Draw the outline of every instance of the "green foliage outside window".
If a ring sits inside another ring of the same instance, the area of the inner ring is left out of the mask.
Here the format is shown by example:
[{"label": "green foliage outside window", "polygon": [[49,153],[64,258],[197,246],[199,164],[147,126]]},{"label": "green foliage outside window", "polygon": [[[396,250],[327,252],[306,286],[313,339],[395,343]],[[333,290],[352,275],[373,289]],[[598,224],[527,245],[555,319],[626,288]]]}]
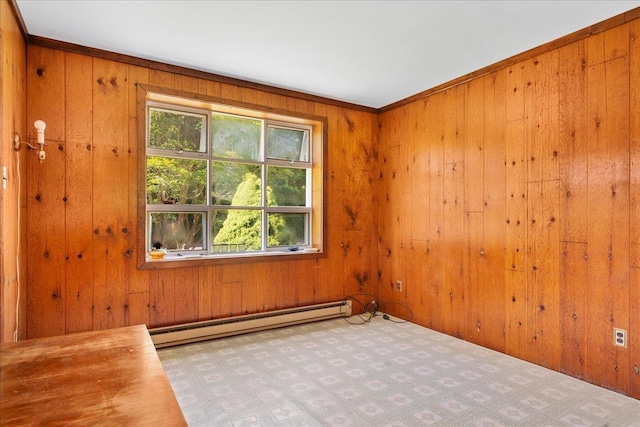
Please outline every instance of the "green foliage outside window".
[{"label": "green foliage outside window", "polygon": [[[307,169],[289,167],[264,166],[252,162],[260,159],[262,120],[213,114],[211,148],[216,161],[179,156],[183,152],[207,152],[203,142],[207,116],[150,108],[149,138],[151,148],[172,150],[166,157],[160,154],[147,156],[146,183],[147,204],[202,205],[205,213],[207,206],[226,206],[210,210],[213,251],[230,252],[248,250],[260,250],[262,246],[262,194],[261,169],[267,167],[266,206],[306,207]],[[152,230],[156,233],[152,240],[160,240],[165,248],[179,250],[201,247],[202,226],[201,215],[167,214],[153,214]],[[269,214],[268,246],[298,245],[305,237],[305,214]],[[285,152],[284,137],[298,137],[301,132],[280,131],[278,151]],[[291,150],[298,153],[302,144],[299,139]],[[208,189],[207,169],[211,170]],[[169,230],[181,230],[176,233]]]}]

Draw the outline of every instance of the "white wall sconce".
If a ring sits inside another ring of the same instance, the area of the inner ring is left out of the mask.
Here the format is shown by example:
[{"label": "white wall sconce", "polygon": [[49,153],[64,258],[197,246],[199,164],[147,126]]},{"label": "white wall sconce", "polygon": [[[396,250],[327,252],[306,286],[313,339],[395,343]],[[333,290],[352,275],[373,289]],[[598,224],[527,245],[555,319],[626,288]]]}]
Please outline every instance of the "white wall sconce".
[{"label": "white wall sconce", "polygon": [[37,120],[34,122],[34,126],[37,132],[37,147],[25,141],[21,141],[19,133],[15,132],[14,135],[14,150],[19,151],[22,143],[26,145],[30,148],[36,150],[37,159],[41,162],[45,160],[46,154],[44,150],[45,142],[44,131],[46,127],[46,123],[41,120]]}]

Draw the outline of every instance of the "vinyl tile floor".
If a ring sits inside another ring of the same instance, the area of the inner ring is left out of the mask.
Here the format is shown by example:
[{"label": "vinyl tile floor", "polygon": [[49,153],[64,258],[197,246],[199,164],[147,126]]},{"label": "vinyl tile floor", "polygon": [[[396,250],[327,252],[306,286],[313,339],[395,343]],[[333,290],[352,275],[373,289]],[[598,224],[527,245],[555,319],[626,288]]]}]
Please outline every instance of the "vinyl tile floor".
[{"label": "vinyl tile floor", "polygon": [[162,349],[158,353],[189,426],[513,426],[619,426],[640,427],[640,401],[535,365],[411,323],[396,322],[378,317],[359,325],[350,324],[346,320],[360,321],[359,316],[345,319],[336,319]]}]

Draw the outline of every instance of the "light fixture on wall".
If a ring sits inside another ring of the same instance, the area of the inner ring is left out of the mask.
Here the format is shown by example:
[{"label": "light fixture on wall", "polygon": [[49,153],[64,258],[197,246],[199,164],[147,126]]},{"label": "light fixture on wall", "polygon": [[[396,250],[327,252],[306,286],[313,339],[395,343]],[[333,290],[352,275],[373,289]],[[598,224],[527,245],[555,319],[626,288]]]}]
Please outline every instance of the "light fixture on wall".
[{"label": "light fixture on wall", "polygon": [[36,154],[39,161],[40,162],[44,161],[46,157],[46,154],[44,150],[45,142],[44,131],[46,127],[46,123],[41,120],[37,120],[34,122],[34,126],[37,132],[37,146],[32,145],[28,142],[19,140],[21,139],[19,133],[15,132],[14,135],[14,150],[19,151],[22,143],[26,145],[30,148],[37,150]]}]

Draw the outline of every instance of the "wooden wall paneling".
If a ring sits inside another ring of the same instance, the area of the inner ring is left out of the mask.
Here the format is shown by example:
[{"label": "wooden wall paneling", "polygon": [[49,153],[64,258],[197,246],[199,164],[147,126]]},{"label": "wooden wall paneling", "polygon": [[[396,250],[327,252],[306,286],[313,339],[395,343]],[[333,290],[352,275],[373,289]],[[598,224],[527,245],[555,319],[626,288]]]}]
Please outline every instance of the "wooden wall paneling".
[{"label": "wooden wall paneling", "polygon": [[412,322],[424,325],[429,324],[430,318],[426,301],[430,285],[429,268],[428,238],[429,234],[429,217],[427,213],[429,208],[429,127],[433,118],[429,99],[425,99],[411,104],[411,116],[412,140],[409,160],[410,164],[410,199],[409,216],[410,220],[409,235],[409,247],[406,253],[406,285],[403,289],[408,305],[412,313]]},{"label": "wooden wall paneling", "polygon": [[628,389],[629,352],[613,345],[611,338],[614,327],[625,328],[629,321],[629,232],[629,175],[629,119],[629,57],[625,56],[589,68],[589,91],[588,114],[590,119],[589,134],[589,192],[588,196],[589,210],[589,309],[590,315],[588,352],[590,356],[587,368],[589,379],[604,386],[622,390]]},{"label": "wooden wall paneling", "polygon": [[[295,111],[307,114],[313,114],[314,109],[316,104],[312,101],[304,99],[294,98],[294,104],[293,111]],[[363,123],[366,123],[367,121],[364,116],[370,116],[370,114],[365,113],[361,114]],[[363,128],[367,128],[364,125]],[[371,130],[370,126],[368,130]]]},{"label": "wooden wall paneling", "polygon": [[429,144],[427,127],[432,123],[431,110],[430,106],[426,105],[430,100],[423,100],[415,104],[416,112],[417,116],[415,118],[417,128],[412,139],[410,182],[411,196],[410,216],[411,220],[411,240],[428,240],[429,230],[429,218],[427,214],[429,205],[429,187],[428,183],[429,175]]},{"label": "wooden wall paneling", "polygon": [[560,257],[558,217],[559,193],[559,182],[555,181],[529,182],[528,187],[527,275],[528,289],[527,323],[530,347],[527,358],[537,364],[558,371],[560,363],[560,348],[559,344],[560,330],[559,271]]},{"label": "wooden wall paneling", "polygon": [[519,270],[507,269],[505,272],[505,353],[521,359],[527,360],[527,354],[529,342],[529,329],[527,312],[528,302],[527,272]]},{"label": "wooden wall paneling", "polygon": [[242,102],[250,103],[253,104],[257,104],[258,100],[258,95],[257,90],[250,88],[241,88],[241,98]]},{"label": "wooden wall paneling", "polygon": [[636,399],[640,399],[640,268],[635,267],[630,269],[630,305],[629,303],[630,318],[628,334],[628,351],[630,356],[629,365],[629,382],[628,395]]},{"label": "wooden wall paneling", "polygon": [[464,145],[464,207],[467,212],[482,212],[484,203],[483,199],[484,191],[484,130],[484,92],[485,86],[484,81],[487,77],[483,77],[465,84],[464,125],[464,133],[463,137]]},{"label": "wooden wall paneling", "polygon": [[560,371],[566,374],[580,379],[584,379],[585,365],[587,358],[587,327],[589,313],[587,307],[588,294],[587,290],[588,276],[587,243],[569,242],[561,242],[560,275],[560,340],[561,356]]},{"label": "wooden wall paneling", "polygon": [[[221,97],[226,99],[233,100],[241,100],[241,90],[238,86],[229,84],[221,84],[220,88],[221,90]],[[269,101],[274,101],[273,99]]]},{"label": "wooden wall paneling", "polygon": [[[27,83],[29,98],[27,104],[27,123],[32,123],[36,120],[44,120],[47,124],[45,135],[47,159],[41,163],[37,161],[33,150],[27,150],[26,158],[27,194],[26,225],[28,232],[26,254],[27,270],[26,280],[27,338],[64,334],[65,328],[65,259],[66,255],[65,224],[61,218],[65,218],[65,151],[64,137],[65,125],[65,74],[64,70],[65,58],[63,52],[32,48],[27,63]],[[33,143],[35,139],[35,128],[28,126],[28,135],[22,135],[22,139]]]},{"label": "wooden wall paneling", "polygon": [[[242,314],[242,286],[240,282],[230,282],[228,283],[220,283],[220,303],[223,317],[228,317],[237,316]],[[279,282],[276,286],[283,286]]]},{"label": "wooden wall paneling", "polygon": [[393,294],[389,286],[391,279],[391,240],[390,231],[393,227],[393,223],[389,221],[391,205],[391,179],[390,166],[388,160],[388,140],[390,136],[390,132],[388,124],[390,114],[384,113],[380,118],[378,158],[379,162],[377,177],[377,183],[374,187],[377,194],[377,208],[375,212],[377,227],[376,245],[377,249],[377,271],[374,272],[376,285],[375,290],[372,294],[377,295],[380,300],[385,301],[391,301]]},{"label": "wooden wall paneling", "polygon": [[126,260],[130,256],[129,233],[133,226],[136,213],[129,211],[130,180],[129,180],[128,101],[127,65],[103,60],[95,58],[93,65],[93,192],[93,220],[94,234],[93,239],[94,319],[93,323],[94,329],[107,329],[126,325],[126,314],[128,283]]},{"label": "wooden wall paneling", "polygon": [[[636,20],[631,23],[629,33],[630,47],[629,64],[630,76],[629,78],[630,86],[629,92],[630,96],[630,152],[631,156],[630,163],[630,187],[631,191],[630,198],[630,230],[640,230],[640,20]],[[640,232],[630,232],[630,258],[631,266],[635,268],[640,268]]]},{"label": "wooden wall paneling", "polygon": [[526,62],[525,69],[526,88],[525,93],[525,112],[527,159],[527,182],[558,179],[558,168],[557,159],[559,154],[557,126],[558,122],[558,81],[557,74],[559,59],[558,51],[554,50]]},{"label": "wooden wall paneling", "polygon": [[198,93],[200,85],[200,82],[198,78],[177,74],[176,74],[174,79],[174,83],[175,89],[193,93]]},{"label": "wooden wall paneling", "polygon": [[149,312],[149,327],[157,327],[169,325],[175,323],[175,312],[176,296],[180,296],[175,291],[175,282],[176,270],[172,269],[167,269],[163,270],[152,270],[149,272],[150,280],[150,288],[149,297],[150,301]]},{"label": "wooden wall paneling", "polygon": [[220,316],[219,305],[219,295],[217,295],[218,286],[217,273],[220,266],[209,266],[205,267],[199,267],[198,280],[198,321],[209,320]]},{"label": "wooden wall paneling", "polygon": [[[507,75],[505,104],[506,112],[506,120],[504,132],[506,156],[505,174],[505,198],[506,220],[505,239],[506,243],[505,264],[505,269],[524,271],[525,266],[526,206],[526,150],[525,127],[525,66],[522,62],[508,68]],[[507,301],[511,300],[511,295],[507,295]]]},{"label": "wooden wall paneling", "polygon": [[198,92],[210,96],[217,97],[221,97],[221,84],[218,82],[203,79],[199,79],[199,88]]},{"label": "wooden wall paneling", "polygon": [[149,82],[151,85],[158,86],[166,88],[175,89],[175,84],[176,74],[169,72],[150,69],[149,72]]},{"label": "wooden wall paneling", "polygon": [[484,333],[484,329],[490,327],[485,317],[492,302],[483,294],[493,286],[493,278],[487,275],[484,245],[484,216],[482,212],[466,212],[464,226],[464,258],[460,273],[465,272],[461,278],[464,285],[461,305],[454,306],[454,311],[463,324],[459,326],[458,334],[462,338],[480,345],[487,346],[490,339]]},{"label": "wooden wall paneling", "polygon": [[150,325],[149,308],[149,292],[141,292],[137,293],[128,293],[127,314],[127,321],[126,319],[127,326],[139,325],[140,324]]},{"label": "wooden wall paneling", "polygon": [[65,55],[62,51],[53,50],[29,45],[27,57],[27,81],[28,107],[27,134],[22,136],[23,140],[31,139],[31,143],[36,137],[36,131],[32,124],[36,120],[44,120],[47,125],[45,132],[46,141],[65,141],[65,121],[61,115],[64,111],[65,93],[65,87],[64,83]]},{"label": "wooden wall paneling", "polygon": [[630,357],[629,364],[629,395],[640,400],[640,231],[640,179],[640,20],[634,20],[630,25],[629,34],[630,46],[629,55],[630,63],[629,67],[630,73],[630,111],[629,115],[630,119],[630,198],[630,259],[629,302],[629,353]]},{"label": "wooden wall paneling", "polygon": [[525,68],[524,63],[519,63],[507,68],[505,100],[506,107],[506,123],[525,119],[525,103],[524,99],[525,91]]},{"label": "wooden wall paneling", "polygon": [[[269,301],[272,297],[271,287],[267,286],[268,270],[268,263],[258,263],[256,264],[252,264],[250,269],[248,268],[243,269],[242,275],[243,285],[247,286],[248,284],[252,285],[255,282],[256,294],[256,303],[257,311],[260,312],[268,310],[270,301]],[[327,292],[326,287],[321,290]]]},{"label": "wooden wall paneling", "polygon": [[506,208],[506,147],[505,134],[506,112],[507,74],[505,69],[489,76],[485,79],[484,120],[484,170],[483,245],[484,255],[482,255],[484,270],[483,277],[491,278],[483,284],[483,293],[482,297],[485,302],[482,313],[484,334],[482,342],[488,347],[498,351],[504,351],[505,315],[504,297],[505,289],[505,277],[503,273],[506,242],[506,226],[505,222]]},{"label": "wooden wall paneling", "polygon": [[505,222],[506,226],[505,235],[506,246],[505,261],[505,269],[510,270],[524,271],[526,260],[526,227],[527,215],[526,208],[527,204],[526,173],[525,120],[516,120],[506,123],[505,136],[507,159],[505,182],[506,186],[505,198],[506,218]]},{"label": "wooden wall paneling", "polygon": [[[442,259],[442,281],[443,297],[441,309],[443,313],[443,331],[448,334],[459,337],[464,337],[468,339],[468,335],[464,334],[468,321],[465,302],[468,297],[465,287],[465,273],[467,268],[465,254],[465,227],[464,192],[465,162],[460,162],[443,164],[442,197],[433,199],[432,209],[439,209],[442,213],[441,222],[437,231],[441,236],[442,241],[439,255]],[[434,206],[438,201],[441,206]],[[429,238],[433,242],[436,237]],[[435,221],[430,221],[432,225]]]},{"label": "wooden wall paneling", "polygon": [[446,308],[451,306],[450,292],[445,284],[444,275],[444,238],[443,234],[444,228],[444,181],[445,177],[444,154],[445,108],[444,95],[435,95],[433,103],[430,104],[430,127],[428,133],[429,155],[429,173],[428,177],[429,195],[428,217],[429,230],[428,241],[429,263],[429,286],[427,294],[427,301],[429,321],[428,325],[432,328],[442,332],[452,329],[453,320],[451,310]]},{"label": "wooden wall paneling", "polygon": [[197,308],[199,299],[199,268],[194,268],[189,268],[181,269],[180,274],[176,274],[174,284],[175,288],[174,293],[175,297],[174,312],[174,322],[185,323],[198,321],[199,315]]},{"label": "wooden wall paneling", "polygon": [[[303,306],[312,304],[316,301],[315,292],[317,285],[318,278],[317,277],[317,260],[305,260],[298,262],[290,262],[289,277],[288,281],[296,286],[297,286],[297,305]],[[371,284],[372,278],[368,277],[369,284]],[[243,300],[245,300],[245,296],[243,292]],[[369,269],[366,273],[371,274]],[[370,288],[368,292],[372,292]]]},{"label": "wooden wall paneling", "polygon": [[34,155],[23,146],[18,153],[14,151],[12,142],[14,132],[18,132],[24,140],[27,136],[27,107],[26,84],[27,74],[26,45],[18,18],[13,12],[10,2],[3,0],[0,4],[0,62],[0,91],[2,99],[0,110],[1,119],[0,130],[3,143],[0,157],[7,168],[6,188],[0,197],[0,237],[2,249],[0,253],[0,343],[13,342],[15,330],[20,340],[26,337],[26,303],[26,253],[25,212],[27,187],[26,170],[27,157]]},{"label": "wooden wall paneling", "polygon": [[388,276],[381,282],[378,291],[380,301],[393,301],[398,296],[395,292],[395,281],[404,279],[405,274],[404,269],[403,234],[402,225],[405,220],[402,209],[403,199],[403,189],[400,182],[403,174],[401,170],[402,161],[401,156],[402,151],[399,145],[394,145],[386,148],[381,154],[382,165],[381,170],[385,184],[382,188],[386,192],[379,197],[384,207],[379,210],[378,221],[378,226],[383,237],[379,251],[388,270]]},{"label": "wooden wall paneling", "polygon": [[[220,266],[219,270],[221,287],[221,309],[223,313],[233,313],[237,315],[245,313],[246,308],[251,307],[250,303],[245,305],[245,297],[249,300],[253,300],[253,310],[250,312],[255,312],[255,287],[251,286],[245,286],[242,280],[242,266],[238,264],[228,264]],[[226,297],[230,299],[228,304],[223,303]]]},{"label": "wooden wall paneling", "polygon": [[559,106],[558,143],[560,148],[559,165],[559,177],[561,181],[560,228],[560,236],[563,241],[570,242],[587,242],[587,178],[588,174],[587,111],[587,63],[586,41],[580,41],[563,47],[560,51],[560,57],[564,59],[559,64]]},{"label": "wooden wall paneling", "polygon": [[[129,190],[128,201],[129,217],[134,221],[129,228],[128,243],[130,250],[130,257],[125,258],[128,281],[128,294],[136,294],[145,293],[147,297],[147,306],[149,302],[149,270],[138,270],[137,265],[138,261],[135,255],[137,251],[136,247],[138,239],[137,233],[138,229],[137,225],[138,191],[138,150],[139,144],[145,144],[145,141],[138,141],[138,95],[137,84],[149,84],[149,70],[145,68],[129,65],[127,70],[128,76],[128,145],[129,163],[128,167],[129,179]],[[140,304],[134,305],[130,300],[128,312],[128,316],[132,319],[148,318],[148,308]],[[142,309],[142,313],[133,313],[137,306]],[[135,295],[136,300],[141,300],[141,295]]]},{"label": "wooden wall paneling", "polygon": [[465,85],[460,85],[442,92],[442,110],[441,123],[443,127],[440,137],[444,145],[444,163],[451,163],[460,162],[465,160],[465,114],[464,116],[467,89]]},{"label": "wooden wall paneling", "polygon": [[371,294],[376,294],[372,284],[374,280],[371,276],[373,271],[372,254],[374,252],[373,243],[374,237],[371,233],[371,227],[361,229],[345,231],[344,236],[345,251],[344,252],[344,268],[342,276],[344,283],[344,288],[343,295],[338,298],[339,299],[347,295],[361,292],[365,292]]},{"label": "wooden wall paneling", "polygon": [[92,243],[92,101],[93,63],[92,58],[65,52],[65,122],[66,135],[65,150],[66,154],[65,187],[65,201],[66,269],[65,273],[66,291],[65,306],[66,320],[65,333],[69,333],[93,329],[93,318]]},{"label": "wooden wall paneling", "polygon": [[407,306],[411,311],[410,315],[407,319],[411,318],[412,322],[422,325],[429,325],[430,314],[427,303],[429,297],[428,292],[430,287],[429,262],[428,240],[423,240],[413,239],[407,252],[406,265],[406,278],[403,284],[402,292],[405,296]]}]

